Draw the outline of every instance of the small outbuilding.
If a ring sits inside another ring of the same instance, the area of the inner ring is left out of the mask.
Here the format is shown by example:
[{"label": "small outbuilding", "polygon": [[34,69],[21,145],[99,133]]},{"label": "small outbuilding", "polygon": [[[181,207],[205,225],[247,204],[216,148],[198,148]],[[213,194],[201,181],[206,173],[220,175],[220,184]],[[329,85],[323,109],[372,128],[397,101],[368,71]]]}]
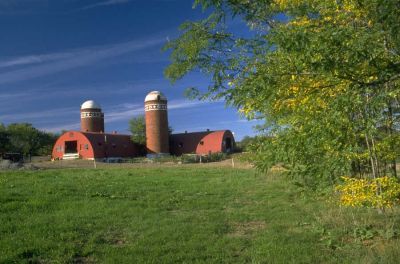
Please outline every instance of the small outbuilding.
[{"label": "small outbuilding", "polygon": [[172,155],[179,155],[192,153],[199,154],[203,155],[213,153],[217,153],[221,152],[226,153],[233,152],[235,144],[234,137],[230,130],[222,130],[218,131],[209,131],[188,133],[172,134],[169,139],[170,145],[170,151]]},{"label": "small outbuilding", "polygon": [[91,132],[69,131],[59,137],[53,148],[52,155],[53,159],[74,159],[78,158],[87,159],[118,158],[138,156],[138,155],[142,154],[143,146],[136,144],[132,142],[129,135],[123,135]]}]

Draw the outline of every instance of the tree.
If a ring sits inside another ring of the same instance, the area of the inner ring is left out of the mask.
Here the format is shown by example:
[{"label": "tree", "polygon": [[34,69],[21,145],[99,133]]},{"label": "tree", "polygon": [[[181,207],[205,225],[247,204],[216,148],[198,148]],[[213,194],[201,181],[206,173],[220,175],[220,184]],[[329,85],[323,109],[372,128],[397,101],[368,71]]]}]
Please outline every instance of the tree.
[{"label": "tree", "polygon": [[40,131],[32,126],[31,124],[25,123],[14,123],[7,126],[0,125],[0,153],[9,152],[17,152],[21,153],[26,156],[29,155],[47,155],[51,154],[52,148],[57,138],[57,136],[51,133]]},{"label": "tree", "polygon": [[132,118],[129,122],[129,128],[132,134],[131,136],[131,140],[136,143],[144,145],[146,144],[146,128],[145,119],[143,115],[140,116]]},{"label": "tree", "polygon": [[[398,1],[386,0],[307,0],[299,1],[277,0],[241,1],[221,0],[195,0],[195,6],[200,5],[205,9],[210,8],[211,13],[205,20],[184,23],[181,27],[182,33],[180,37],[168,43],[165,49],[171,49],[171,62],[164,74],[174,82],[193,70],[197,70],[211,77],[212,82],[205,93],[194,88],[190,89],[192,97],[204,99],[224,98],[227,103],[237,107],[241,113],[249,119],[256,118],[267,120],[264,128],[254,150],[259,154],[255,164],[261,169],[267,169],[278,162],[284,162],[293,176],[300,176],[309,186],[321,181],[333,183],[339,176],[350,174],[361,177],[377,177],[388,174],[397,175],[395,161],[399,155],[399,117],[398,112],[400,97],[400,10]],[[249,28],[248,37],[236,36],[229,28],[230,18],[244,21]]]},{"label": "tree", "polygon": [[13,123],[15,124],[10,124],[7,128],[9,134],[9,138],[10,150],[14,152],[19,152],[25,155],[33,155],[34,150],[38,149],[40,145],[39,144],[39,131],[34,128],[31,124],[23,123]]},{"label": "tree", "polygon": [[251,145],[255,143],[256,141],[256,137],[245,136],[240,142],[236,142],[236,148],[240,151],[246,151],[246,152],[251,150]]},{"label": "tree", "polygon": [[0,124],[0,154],[6,152],[8,148],[9,141],[8,137],[8,133],[6,127],[2,124]]},{"label": "tree", "polygon": [[[131,138],[132,141],[139,144],[146,145],[146,130],[145,117],[143,115],[136,117],[132,118],[129,122],[129,129],[132,133]],[[168,131],[169,135],[173,133],[173,128],[170,126],[168,126]]]},{"label": "tree", "polygon": [[34,151],[34,155],[44,156],[45,155],[51,155],[53,147],[56,141],[59,136],[56,134],[45,132],[43,131],[39,131],[39,148]]}]

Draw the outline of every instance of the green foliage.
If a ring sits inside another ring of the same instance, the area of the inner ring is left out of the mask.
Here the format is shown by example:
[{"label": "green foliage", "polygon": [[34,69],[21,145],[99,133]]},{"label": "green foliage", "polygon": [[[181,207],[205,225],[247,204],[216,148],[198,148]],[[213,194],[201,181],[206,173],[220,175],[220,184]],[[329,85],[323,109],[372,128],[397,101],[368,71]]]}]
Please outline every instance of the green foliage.
[{"label": "green foliage", "polygon": [[54,144],[57,138],[54,134],[41,131],[35,128],[31,124],[23,123],[14,123],[7,126],[0,125],[0,153],[9,152],[16,152],[21,153],[26,156],[29,155],[50,155]]},{"label": "green foliage", "polygon": [[[143,115],[132,118],[129,122],[129,129],[131,132],[131,140],[136,143],[143,145],[146,145],[146,128],[145,117]],[[173,130],[174,129],[170,126],[169,125],[168,130],[169,134],[172,134]]]},{"label": "green foliage", "polygon": [[215,152],[217,153],[213,153],[206,155],[188,154],[184,154],[180,156],[180,161],[183,163],[199,163],[216,162],[224,160],[227,158],[227,154],[225,153],[219,152]]},{"label": "green foliage", "polygon": [[392,208],[400,203],[400,183],[395,177],[382,177],[370,180],[358,179],[342,177],[344,182],[335,188],[339,195],[340,204],[345,206],[360,207],[364,206],[377,208],[383,210],[386,208]]},{"label": "green foliage", "polygon": [[216,162],[224,160],[227,158],[227,154],[226,153],[218,152],[216,153],[212,153],[208,155],[207,156],[207,161],[210,162]]},{"label": "green foliage", "polygon": [[146,160],[154,163],[177,163],[178,161],[177,157],[172,155],[162,155],[154,158],[148,159]]},{"label": "green foliage", "polygon": [[9,146],[8,147],[9,142],[8,139],[8,135],[7,128],[2,124],[0,124],[0,153],[6,152]]},{"label": "green foliage", "polygon": [[143,115],[140,116],[132,118],[129,122],[129,128],[132,134],[131,136],[131,140],[136,143],[144,145],[146,144],[146,128],[145,119]]},{"label": "green foliage", "polygon": [[[181,27],[182,33],[180,37],[168,43],[165,49],[170,49],[172,62],[164,73],[173,83],[194,69],[206,74],[212,81],[206,92],[202,93],[194,88],[190,89],[192,96],[204,99],[224,98],[228,104],[236,106],[243,115],[250,119],[258,117],[267,121],[260,132],[261,136],[253,149],[257,154],[255,162],[260,169],[266,170],[276,163],[284,163],[293,177],[300,177],[307,185],[334,184],[341,175],[348,175],[374,178],[389,174],[397,176],[395,160],[399,157],[398,141],[400,124],[400,44],[399,29],[400,13],[397,1],[385,0],[368,0],[364,1],[350,0],[308,0],[304,1],[272,0],[252,1],[198,0],[194,3],[212,11],[211,15],[204,20],[186,23]],[[230,29],[231,19],[245,23],[249,29],[248,37],[236,36]]]},{"label": "green foliage", "polygon": [[199,161],[199,157],[195,154],[184,154],[180,156],[180,161],[183,163],[198,163]]},{"label": "green foliage", "polygon": [[247,152],[251,150],[251,146],[257,141],[256,137],[245,136],[240,142],[236,142],[236,146],[235,146],[237,151],[242,151]]}]

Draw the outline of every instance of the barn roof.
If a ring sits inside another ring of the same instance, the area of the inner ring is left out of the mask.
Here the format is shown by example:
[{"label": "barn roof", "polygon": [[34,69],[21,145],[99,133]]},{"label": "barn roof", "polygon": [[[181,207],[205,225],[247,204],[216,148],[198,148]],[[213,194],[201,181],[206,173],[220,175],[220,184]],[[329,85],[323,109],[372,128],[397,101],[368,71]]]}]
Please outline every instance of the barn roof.
[{"label": "barn roof", "polygon": [[[131,141],[130,135],[123,135],[112,133],[85,132],[79,131],[67,131],[58,138],[53,148],[53,157],[63,159],[65,154],[70,153],[75,154],[79,154],[79,157],[87,159],[93,158],[126,157],[132,157],[140,154],[144,147]],[[65,151],[68,147],[68,152]]]},{"label": "barn roof", "polygon": [[191,139],[195,140],[203,138],[207,136],[208,137],[210,137],[210,139],[221,140],[226,132],[228,131],[231,132],[228,130],[219,130],[215,131],[207,131],[195,132],[179,133],[170,135],[171,139],[175,140],[184,139]]},{"label": "barn roof", "polygon": [[93,142],[100,143],[105,143],[106,141],[112,143],[118,144],[119,143],[125,143],[130,141],[130,135],[126,135],[111,133],[107,133],[89,132],[85,132],[75,131],[81,133],[86,136],[91,143],[95,143]]},{"label": "barn roof", "polygon": [[186,153],[206,154],[208,153],[225,152],[225,139],[230,138],[234,141],[233,134],[228,130],[219,130],[217,131],[206,131],[198,132],[184,133],[174,134],[170,136],[170,150],[172,154],[179,155]]}]

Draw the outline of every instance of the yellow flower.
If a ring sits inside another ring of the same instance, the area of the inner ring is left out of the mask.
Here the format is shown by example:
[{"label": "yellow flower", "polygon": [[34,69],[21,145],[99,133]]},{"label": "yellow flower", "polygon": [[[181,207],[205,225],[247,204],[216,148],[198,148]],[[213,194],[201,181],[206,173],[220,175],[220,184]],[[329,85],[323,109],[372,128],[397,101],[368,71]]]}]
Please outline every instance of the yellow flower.
[{"label": "yellow flower", "polygon": [[341,177],[343,180],[343,184],[336,186],[335,189],[339,194],[340,204],[345,206],[362,207],[390,208],[399,203],[400,199],[400,184],[396,178],[386,176],[380,178],[365,180],[367,179],[358,179],[347,177]]}]

